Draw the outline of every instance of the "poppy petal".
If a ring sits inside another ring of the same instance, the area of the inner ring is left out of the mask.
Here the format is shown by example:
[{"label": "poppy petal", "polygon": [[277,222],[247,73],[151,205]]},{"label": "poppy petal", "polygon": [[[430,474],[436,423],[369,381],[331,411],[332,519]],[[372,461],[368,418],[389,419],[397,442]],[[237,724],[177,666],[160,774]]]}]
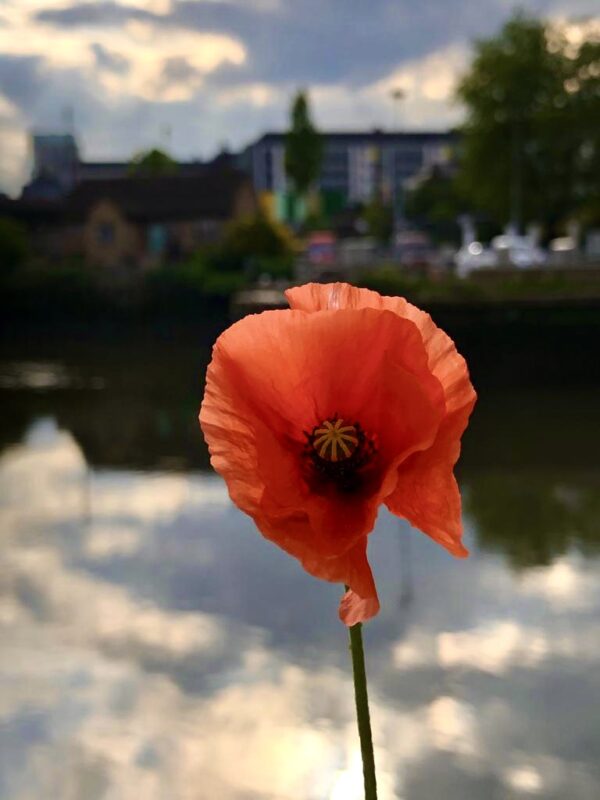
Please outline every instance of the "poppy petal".
[{"label": "poppy petal", "polygon": [[[429,372],[426,353],[415,325],[389,312],[363,309],[312,314],[296,311],[274,311],[244,318],[225,332],[216,343],[207,376],[207,388],[200,417],[214,467],[228,480],[233,501],[254,517],[259,527],[271,538],[284,519],[307,515],[307,536],[313,547],[325,556],[340,555],[373,527],[380,496],[356,504],[347,498],[325,497],[310,491],[300,473],[307,432],[335,413],[349,420],[360,419],[369,433],[380,434],[382,458],[395,466],[416,450],[428,448],[435,437],[445,408],[440,384]],[[391,493],[397,478],[385,479],[385,494]]]},{"label": "poppy petal", "polygon": [[329,559],[321,559],[307,558],[302,561],[304,568],[316,577],[332,582],[343,583],[348,587],[340,602],[339,613],[340,618],[348,627],[377,615],[380,607],[375,584],[366,553],[367,545],[367,537],[365,537],[341,557]]},{"label": "poppy petal", "polygon": [[471,408],[467,407],[445,420],[435,443],[429,450],[414,454],[399,468],[396,490],[384,500],[390,511],[408,520],[412,525],[428,535],[457,557],[466,557],[468,552],[461,542],[462,532],[461,501],[459,489],[452,470],[460,453],[460,437],[466,425]]},{"label": "poppy petal", "polygon": [[453,473],[453,468],[460,453],[460,438],[465,429],[476,398],[465,361],[457,351],[452,339],[434,323],[430,316],[402,298],[381,296],[375,292],[342,284],[310,284],[290,289],[286,293],[291,307],[314,313],[329,308],[347,309],[376,308],[392,311],[403,318],[411,320],[418,328],[427,351],[429,368],[443,386],[446,415],[430,448],[415,453],[399,465],[397,487],[385,501],[392,512],[409,520],[413,525],[432,537],[455,555],[461,557],[468,554],[461,542],[462,531],[460,494]]},{"label": "poppy petal", "polygon": [[345,283],[323,284],[310,283],[302,286],[288,289],[285,293],[292,309],[298,309],[309,313],[326,310],[372,308],[391,311],[401,317],[412,321],[419,329],[428,354],[429,367],[444,388],[447,411],[451,412],[469,403],[475,403],[476,396],[470,381],[465,360],[457,351],[453,341],[444,331],[437,327],[429,315],[403,298],[383,296],[371,290],[355,287]]},{"label": "poppy petal", "polygon": [[344,595],[340,603],[339,610],[339,617],[342,622],[349,627],[368,620],[378,614],[380,607],[379,601],[377,597],[362,598],[350,588]]}]

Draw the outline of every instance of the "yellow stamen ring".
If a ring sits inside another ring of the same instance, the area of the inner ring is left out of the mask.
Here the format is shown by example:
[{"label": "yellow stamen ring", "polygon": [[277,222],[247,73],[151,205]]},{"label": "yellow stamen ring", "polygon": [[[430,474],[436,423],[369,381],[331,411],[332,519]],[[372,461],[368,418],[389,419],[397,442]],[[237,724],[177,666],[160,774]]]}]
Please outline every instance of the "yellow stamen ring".
[{"label": "yellow stamen ring", "polygon": [[321,427],[314,429],[315,438],[312,442],[312,446],[317,452],[320,458],[334,462],[351,457],[359,443],[356,426],[350,425],[344,425],[344,420],[337,419],[333,422],[326,420]]}]

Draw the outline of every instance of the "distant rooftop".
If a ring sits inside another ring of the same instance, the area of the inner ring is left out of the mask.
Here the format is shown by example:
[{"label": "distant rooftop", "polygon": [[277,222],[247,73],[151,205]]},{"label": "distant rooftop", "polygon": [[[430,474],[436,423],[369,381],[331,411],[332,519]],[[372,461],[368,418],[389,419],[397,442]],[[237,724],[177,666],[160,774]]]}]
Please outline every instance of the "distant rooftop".
[{"label": "distant rooftop", "polygon": [[242,171],[229,168],[213,168],[204,166],[194,175],[177,173],[173,175],[138,177],[84,180],[76,186],[67,198],[68,209],[72,218],[84,218],[92,207],[103,200],[114,202],[129,219],[143,222],[172,219],[191,220],[201,217],[226,219],[231,216],[237,192],[242,185],[250,181]]},{"label": "distant rooftop", "polygon": [[[382,140],[395,140],[424,142],[430,139],[434,140],[445,139],[451,140],[457,138],[457,134],[453,131],[446,130],[438,131],[390,131],[376,128],[371,130],[355,131],[319,131],[323,139],[347,142],[377,139]],[[286,132],[267,132],[260,137],[253,144],[272,142],[279,142],[285,140]]]},{"label": "distant rooftop", "polygon": [[[105,178],[130,177],[132,169],[132,165],[130,161],[80,161],[77,167],[78,179],[82,181],[90,179]],[[176,162],[175,168],[178,175],[182,175],[191,176],[201,174],[205,171],[207,165],[199,161],[194,161],[190,162]]]},{"label": "distant rooftop", "polygon": [[65,143],[76,144],[75,136],[71,133],[64,133],[34,131],[30,134],[34,141],[39,141],[43,142],[65,144]]}]

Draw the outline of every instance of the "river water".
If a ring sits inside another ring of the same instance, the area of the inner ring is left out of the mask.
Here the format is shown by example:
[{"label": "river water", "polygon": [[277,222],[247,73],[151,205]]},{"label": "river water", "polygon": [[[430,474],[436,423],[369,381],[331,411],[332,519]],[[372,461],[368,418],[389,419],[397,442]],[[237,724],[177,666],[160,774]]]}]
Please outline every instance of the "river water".
[{"label": "river water", "polygon": [[[340,588],[312,579],[293,560],[260,537],[249,520],[231,505],[222,481],[211,472],[196,419],[207,355],[206,347],[129,345],[43,348],[44,356],[13,352],[0,361],[0,799],[13,800],[361,800],[361,779],[346,631],[336,618]],[[369,549],[382,603],[381,615],[364,627],[381,800],[491,800],[526,798],[596,800],[600,795],[600,484],[597,392],[591,388],[479,389],[480,401],[465,441],[459,470],[470,559],[456,561],[406,523],[381,512]]]}]

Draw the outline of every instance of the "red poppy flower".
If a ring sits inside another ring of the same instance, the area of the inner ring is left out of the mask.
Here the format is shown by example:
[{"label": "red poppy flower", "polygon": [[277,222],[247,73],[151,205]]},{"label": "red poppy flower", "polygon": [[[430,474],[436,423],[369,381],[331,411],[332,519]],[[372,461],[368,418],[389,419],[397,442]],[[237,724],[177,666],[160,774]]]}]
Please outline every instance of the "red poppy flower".
[{"label": "red poppy flower", "polygon": [[458,354],[452,341],[425,313],[401,298],[383,297],[375,292],[338,283],[327,285],[310,284],[286,291],[291,310],[269,311],[241,319],[222,334],[214,346],[200,418],[214,468],[225,478],[233,502],[253,518],[263,535],[300,560],[306,570],[317,577],[349,585],[340,605],[340,617],[348,626],[376,615],[380,605],[366,554],[368,532],[372,530],[381,503],[444,546],[452,555],[463,557],[460,496],[452,470],[460,452],[460,440],[476,398],[464,359]]}]

